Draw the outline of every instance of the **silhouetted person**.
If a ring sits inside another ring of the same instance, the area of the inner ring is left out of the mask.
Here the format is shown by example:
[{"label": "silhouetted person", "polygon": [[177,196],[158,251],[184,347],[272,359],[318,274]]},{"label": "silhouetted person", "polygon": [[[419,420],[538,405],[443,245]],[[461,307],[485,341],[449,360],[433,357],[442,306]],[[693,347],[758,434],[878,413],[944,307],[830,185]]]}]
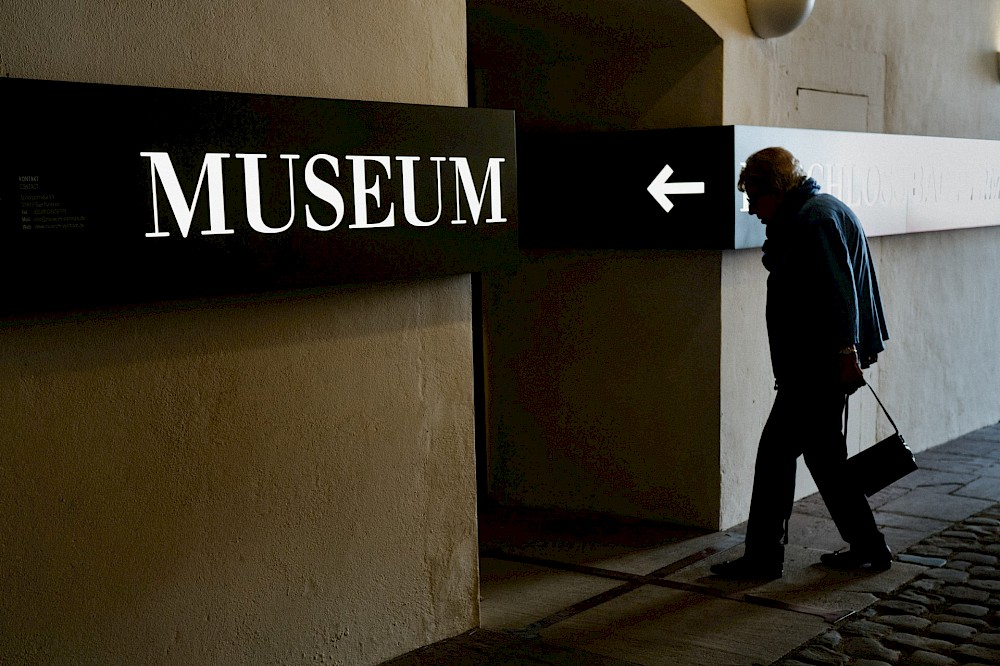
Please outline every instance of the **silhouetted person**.
[{"label": "silhouetted person", "polygon": [[878,528],[864,493],[845,475],[846,445],[842,424],[847,397],[865,384],[862,369],[875,362],[888,337],[876,277],[865,235],[855,214],[839,199],[820,192],[816,181],[807,177],[797,159],[784,148],[766,148],[749,157],[737,185],[749,198],[749,211],[767,225],[762,261],[768,271],[766,321],[777,395],[759,442],[744,557],[711,567],[712,573],[730,579],[773,579],[783,575],[784,545],[793,504],[797,457],[802,454],[839,531],[851,549],[822,555],[821,561],[832,568],[881,571],[891,567],[892,554]]}]

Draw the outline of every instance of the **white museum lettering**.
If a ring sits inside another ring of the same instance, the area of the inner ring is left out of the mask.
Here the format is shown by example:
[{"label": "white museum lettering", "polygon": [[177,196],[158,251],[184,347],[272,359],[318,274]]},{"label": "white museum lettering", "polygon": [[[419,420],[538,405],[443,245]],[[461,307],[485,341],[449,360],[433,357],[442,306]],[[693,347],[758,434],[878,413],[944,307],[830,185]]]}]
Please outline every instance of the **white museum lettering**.
[{"label": "white museum lettering", "polygon": [[404,215],[407,222],[414,226],[431,226],[439,220],[442,212],[441,177],[441,163],[447,160],[443,157],[431,157],[430,160],[436,163],[436,169],[437,213],[431,221],[422,221],[417,214],[415,203],[415,179],[414,164],[421,158],[413,156],[399,156],[395,158],[402,163],[403,189]]},{"label": "white museum lettering", "polygon": [[235,231],[226,227],[222,172],[222,160],[230,157],[229,153],[206,153],[191,204],[188,204],[180,185],[168,153],[162,152],[141,152],[140,156],[150,158],[154,232],[146,233],[146,237],[169,237],[169,232],[160,230],[160,223],[157,190],[158,176],[182,235],[185,239],[189,233],[195,208],[203,184],[207,174],[208,178],[210,229],[200,232],[204,235],[231,234]]},{"label": "white museum lettering", "polygon": [[294,162],[300,155],[283,154],[279,156],[282,160],[288,160],[288,171],[291,212],[287,223],[279,228],[270,227],[263,221],[261,207],[259,160],[267,158],[267,154],[235,154],[236,158],[243,160],[244,164],[244,175],[247,210],[247,221],[255,231],[266,234],[281,233],[293,225],[295,214]]},{"label": "white museum lettering", "polygon": [[374,183],[368,188],[366,163],[375,162],[382,166],[386,174],[387,178],[391,178],[391,164],[389,156],[361,156],[349,155],[345,158],[352,162],[355,221],[349,228],[368,228],[391,227],[395,225],[394,210],[394,204],[390,203],[387,215],[381,222],[369,224],[366,196],[371,196],[377,206],[381,206],[380,174],[374,174]]},{"label": "white museum lettering", "polygon": [[[487,174],[484,180],[482,189],[477,199],[476,195],[474,180],[466,157],[453,157],[449,159],[456,164],[456,209],[461,212],[459,186],[460,178],[473,218],[473,223],[478,224],[479,217],[485,198],[485,191],[488,183],[491,190],[491,217],[486,220],[487,223],[507,222],[506,218],[500,217],[501,200],[500,173],[500,165],[506,160],[502,158],[490,158],[488,163]],[[465,224],[466,220],[459,218],[454,220],[453,224]]]},{"label": "white museum lettering", "polygon": [[339,191],[332,185],[318,177],[315,172],[315,166],[318,161],[324,161],[330,165],[336,177],[340,177],[339,162],[335,157],[324,154],[316,154],[307,162],[305,172],[306,188],[318,198],[329,204],[334,209],[336,216],[333,222],[327,225],[322,225],[317,222],[308,203],[305,207],[306,223],[308,228],[318,231],[329,231],[337,227],[343,219],[345,212],[345,202]]},{"label": "white museum lettering", "polygon": [[[479,224],[489,195],[487,224],[508,222],[502,211],[502,164],[507,160],[497,157],[489,158],[480,187],[467,157],[428,157],[435,174],[436,213],[431,218],[423,219],[418,214],[417,168],[432,168],[416,156],[346,155],[351,171],[349,182],[338,187],[341,176],[340,159],[323,153],[310,156],[302,170],[306,191],[325,205],[304,204],[305,227],[322,232],[335,230],[349,214],[341,187],[351,187],[346,199],[352,203],[350,229],[382,229],[396,226],[396,204],[387,193],[395,165],[401,175],[401,199],[404,221],[412,227],[427,228],[439,222],[443,214],[443,190],[447,179],[442,176],[442,164],[454,165],[455,215],[452,225]],[[145,237],[168,237],[168,222],[162,222],[158,195],[162,191],[182,237],[188,238],[203,186],[208,190],[208,228],[200,230],[201,235],[235,234],[234,222],[226,218],[224,168],[234,156],[242,164],[247,223],[254,232],[277,235],[290,229],[296,221],[296,173],[301,156],[296,154],[280,154],[279,159],[287,162],[289,209],[287,218],[268,222],[263,219],[261,185],[261,162],[269,159],[265,153],[205,153],[191,199],[186,196],[168,152],[140,152],[140,156],[149,160],[151,181],[153,229]],[[324,178],[316,169],[323,163],[334,176]],[[383,216],[372,221],[372,211]]]}]

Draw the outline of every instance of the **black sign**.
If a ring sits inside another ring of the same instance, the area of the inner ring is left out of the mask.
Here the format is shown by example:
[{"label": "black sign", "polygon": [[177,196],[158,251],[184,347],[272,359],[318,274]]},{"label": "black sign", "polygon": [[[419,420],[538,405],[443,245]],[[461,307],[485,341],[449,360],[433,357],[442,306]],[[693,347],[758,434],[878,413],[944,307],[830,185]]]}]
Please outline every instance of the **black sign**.
[{"label": "black sign", "polygon": [[517,182],[513,112],[505,111],[41,81],[0,79],[7,123],[0,163],[0,274],[5,288],[0,313],[196,296],[427,277],[479,271],[510,261],[517,252]]},{"label": "black sign", "polygon": [[603,249],[667,249],[686,248],[721,249],[733,247],[733,194],[736,185],[733,175],[733,126],[716,127],[560,134],[519,136],[522,223],[520,232],[521,246],[528,248]]}]

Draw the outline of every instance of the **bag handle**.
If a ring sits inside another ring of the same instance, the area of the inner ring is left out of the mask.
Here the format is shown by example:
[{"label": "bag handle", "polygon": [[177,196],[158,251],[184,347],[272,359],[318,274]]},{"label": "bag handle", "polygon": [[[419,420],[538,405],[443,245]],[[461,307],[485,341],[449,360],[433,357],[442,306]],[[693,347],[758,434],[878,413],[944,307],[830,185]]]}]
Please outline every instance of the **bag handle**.
[{"label": "bag handle", "polygon": [[[899,428],[872,387],[871,384],[866,382],[866,385],[876,400],[879,406],[894,429],[896,435],[899,435]],[[844,421],[844,436],[846,440],[847,434],[849,407],[849,394],[845,398]]]},{"label": "bag handle", "polygon": [[886,409],[871,385],[866,383],[869,389],[872,393],[888,420],[894,429],[896,434],[898,435],[899,431],[898,427],[887,410]]}]

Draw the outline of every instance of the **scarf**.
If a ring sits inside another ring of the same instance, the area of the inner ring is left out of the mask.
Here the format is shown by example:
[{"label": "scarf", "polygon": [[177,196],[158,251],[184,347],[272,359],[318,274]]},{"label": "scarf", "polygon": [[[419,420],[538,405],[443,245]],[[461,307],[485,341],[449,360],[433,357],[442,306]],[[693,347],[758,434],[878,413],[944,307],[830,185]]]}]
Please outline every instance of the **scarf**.
[{"label": "scarf", "polygon": [[796,215],[805,203],[819,192],[820,188],[817,182],[811,178],[806,178],[797,186],[786,193],[775,218],[766,225],[766,239],[762,248],[763,252],[762,263],[769,272],[779,271],[786,262],[788,257],[788,246],[787,239],[790,225],[794,223]]}]

